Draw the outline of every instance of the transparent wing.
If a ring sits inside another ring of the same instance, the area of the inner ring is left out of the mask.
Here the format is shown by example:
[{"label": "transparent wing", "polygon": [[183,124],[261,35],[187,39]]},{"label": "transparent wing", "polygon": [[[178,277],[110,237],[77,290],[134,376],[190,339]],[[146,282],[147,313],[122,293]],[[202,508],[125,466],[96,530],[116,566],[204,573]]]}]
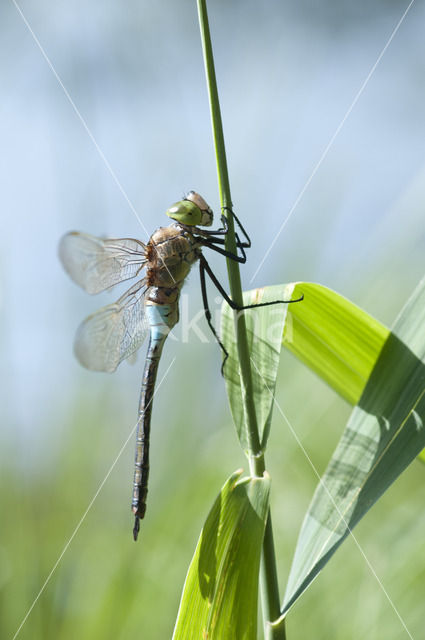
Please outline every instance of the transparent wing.
[{"label": "transparent wing", "polygon": [[121,361],[125,359],[138,349],[144,340],[149,330],[149,326],[144,311],[144,303],[145,281],[141,280],[132,287],[116,302],[102,308],[85,319],[77,330],[74,346],[75,353],[80,363],[86,368],[98,371],[113,372]]},{"label": "transparent wing", "polygon": [[118,283],[137,276],[146,263],[146,245],[141,241],[129,238],[117,239],[103,239],[80,232],[71,232],[62,237],[59,247],[59,256],[66,271],[75,282],[90,294],[96,294]]}]

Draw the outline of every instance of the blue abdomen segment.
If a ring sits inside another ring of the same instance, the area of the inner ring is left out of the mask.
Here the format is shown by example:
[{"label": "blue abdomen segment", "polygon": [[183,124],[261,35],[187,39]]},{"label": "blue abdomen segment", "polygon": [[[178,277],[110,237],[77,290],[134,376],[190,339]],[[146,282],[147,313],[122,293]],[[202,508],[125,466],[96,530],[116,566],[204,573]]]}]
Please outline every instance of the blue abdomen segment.
[{"label": "blue abdomen segment", "polygon": [[167,304],[163,305],[151,304],[152,305],[145,304],[145,313],[150,329],[151,340],[155,341],[163,341],[173,327],[176,322],[172,322],[173,312],[172,307],[176,306]]},{"label": "blue abdomen segment", "polygon": [[155,390],[155,385],[160,358],[163,346],[168,334],[177,321],[178,317],[177,304],[166,305],[146,304],[145,311],[150,329],[150,339],[145,364],[139,408],[139,413],[136,446],[134,481],[133,488],[132,510],[135,515],[135,524],[133,532],[134,539],[137,539],[139,528],[139,520],[145,516],[148,486],[149,466],[149,452],[150,430],[152,407]]}]

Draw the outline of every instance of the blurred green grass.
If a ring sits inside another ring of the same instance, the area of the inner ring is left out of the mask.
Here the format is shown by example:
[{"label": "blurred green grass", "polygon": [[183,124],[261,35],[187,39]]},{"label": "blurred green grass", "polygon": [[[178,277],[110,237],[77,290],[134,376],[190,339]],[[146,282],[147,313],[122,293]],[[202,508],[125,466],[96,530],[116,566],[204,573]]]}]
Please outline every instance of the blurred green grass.
[{"label": "blurred green grass", "polygon": [[[187,381],[195,365],[200,393],[190,404],[171,378],[156,399],[153,418],[151,479],[147,515],[138,544],[131,537],[132,520],[129,506],[133,438],[59,564],[19,634],[19,639],[118,638],[142,637],[152,640],[170,638],[185,575],[203,522],[219,488],[229,474],[243,462],[223,399],[208,407],[208,387],[223,384],[218,371],[203,365],[191,352],[187,362],[180,360],[173,375]],[[12,638],[80,519],[126,436],[109,406],[120,403],[119,388],[115,397],[99,404],[98,398],[91,401],[83,390],[76,393],[71,414],[64,429],[61,448],[26,474],[20,473],[2,455],[0,558],[0,638]],[[358,541],[414,637],[420,637],[423,627],[422,613],[425,590],[423,561],[423,467],[415,462],[355,530]],[[320,639],[402,638],[404,631],[355,544],[349,539],[290,614],[288,621],[289,638],[313,636]],[[277,399],[317,468],[322,472],[349,414],[349,407],[288,354],[284,355]],[[309,464],[280,415],[276,411],[267,460],[272,479],[272,509],[281,585],[283,589],[300,523],[317,481]]]}]

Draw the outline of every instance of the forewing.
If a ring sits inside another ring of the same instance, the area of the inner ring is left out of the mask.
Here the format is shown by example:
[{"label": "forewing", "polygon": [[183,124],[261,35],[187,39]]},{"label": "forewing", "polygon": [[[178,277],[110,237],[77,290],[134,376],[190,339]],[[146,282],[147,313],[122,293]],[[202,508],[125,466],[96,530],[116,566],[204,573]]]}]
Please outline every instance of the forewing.
[{"label": "forewing", "polygon": [[62,237],[59,247],[59,256],[66,271],[75,282],[90,294],[96,294],[118,283],[137,276],[146,263],[146,245],[140,241],[132,238],[114,239],[102,239],[88,234],[77,232],[70,232]]},{"label": "forewing", "polygon": [[125,359],[138,349],[147,335],[149,328],[144,311],[144,298],[145,284],[143,280],[137,283],[115,303],[105,306],[84,320],[77,331],[74,346],[75,353],[80,363],[86,368],[98,371],[113,372],[121,361]]}]

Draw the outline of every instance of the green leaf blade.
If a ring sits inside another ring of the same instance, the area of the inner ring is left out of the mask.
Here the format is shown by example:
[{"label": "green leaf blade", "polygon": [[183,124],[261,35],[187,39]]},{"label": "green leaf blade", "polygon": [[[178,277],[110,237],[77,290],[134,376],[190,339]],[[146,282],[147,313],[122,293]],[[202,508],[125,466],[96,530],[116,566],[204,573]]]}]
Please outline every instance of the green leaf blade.
[{"label": "green leaf blade", "polygon": [[425,446],[425,333],[422,328],[425,322],[425,279],[420,284],[398,318],[380,353],[357,407],[353,411],[346,428],[323,477],[317,488],[301,529],[284,599],[283,610],[284,615],[301,594],[305,590],[362,517]]},{"label": "green leaf blade", "polygon": [[[282,342],[282,335],[289,306],[295,306],[299,303],[291,304],[275,304],[255,309],[249,309],[244,312],[247,330],[248,344],[250,350],[254,400],[262,450],[265,448],[270,428],[273,405],[273,400]],[[224,370],[225,381],[232,415],[241,444],[245,451],[249,449],[245,429],[244,406],[240,380],[238,354],[235,340],[234,317],[232,309],[224,302],[222,308],[221,338],[229,354]],[[245,292],[243,296],[244,305],[248,305],[283,300],[293,299],[294,284],[272,286]]]},{"label": "green leaf blade", "polygon": [[212,640],[254,640],[257,636],[258,580],[261,549],[268,509],[270,485],[269,477],[261,478],[251,477],[240,479],[241,471],[232,475],[223,487],[210,512],[204,526],[186,578],[175,628],[172,640],[185,640],[190,637]]},{"label": "green leaf blade", "polygon": [[387,328],[355,304],[328,288],[314,283],[300,282],[294,286],[293,298],[305,295],[302,303],[290,305],[283,335],[283,345],[325,381],[353,406],[357,403],[363,391],[372,370],[390,332]]}]

